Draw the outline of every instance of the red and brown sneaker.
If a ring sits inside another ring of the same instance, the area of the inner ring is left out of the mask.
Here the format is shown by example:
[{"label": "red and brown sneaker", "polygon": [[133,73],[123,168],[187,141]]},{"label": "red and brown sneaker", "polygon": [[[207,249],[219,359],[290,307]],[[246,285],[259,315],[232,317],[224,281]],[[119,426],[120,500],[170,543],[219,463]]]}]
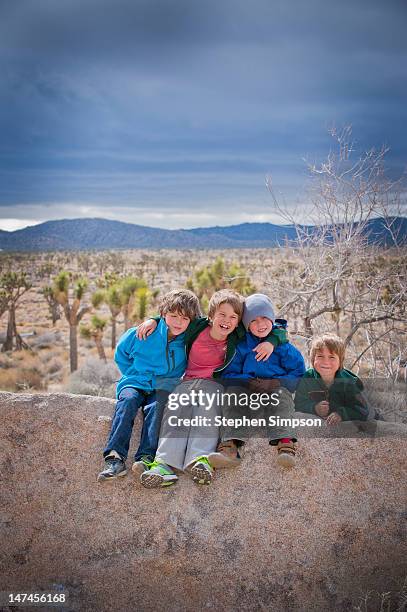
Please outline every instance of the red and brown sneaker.
[{"label": "red and brown sneaker", "polygon": [[227,441],[221,442],[218,445],[216,452],[211,453],[208,455],[208,459],[212,466],[216,468],[222,468],[235,467],[240,465],[241,459],[238,451],[238,447],[232,439]]},{"label": "red and brown sneaker", "polygon": [[284,467],[290,468],[294,466],[296,462],[295,456],[296,454],[296,445],[294,441],[290,439],[283,439],[278,441],[277,450],[278,454],[277,459],[278,464]]}]

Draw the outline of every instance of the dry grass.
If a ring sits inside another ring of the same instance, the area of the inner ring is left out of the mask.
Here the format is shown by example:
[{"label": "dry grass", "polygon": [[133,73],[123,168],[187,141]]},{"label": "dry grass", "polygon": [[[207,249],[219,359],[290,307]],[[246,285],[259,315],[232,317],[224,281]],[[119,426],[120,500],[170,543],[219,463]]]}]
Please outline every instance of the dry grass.
[{"label": "dry grass", "polygon": [[36,367],[16,367],[5,370],[0,370],[0,388],[4,390],[18,392],[18,391],[47,390],[47,385],[46,380],[42,371]]}]

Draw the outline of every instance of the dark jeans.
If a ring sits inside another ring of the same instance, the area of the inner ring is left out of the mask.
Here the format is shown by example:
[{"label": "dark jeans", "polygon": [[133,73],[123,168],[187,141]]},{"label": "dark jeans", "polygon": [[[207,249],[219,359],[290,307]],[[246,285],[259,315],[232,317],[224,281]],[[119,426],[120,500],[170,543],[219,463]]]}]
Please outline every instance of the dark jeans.
[{"label": "dark jeans", "polygon": [[294,409],[294,403],[292,395],[285,387],[281,386],[270,392],[267,392],[267,396],[271,393],[275,394],[275,401],[267,406],[257,406],[255,412],[244,404],[238,405],[243,396],[248,396],[253,399],[260,393],[251,391],[250,388],[239,386],[229,386],[225,392],[230,393],[232,398],[236,394],[237,404],[232,401],[222,407],[222,415],[228,419],[240,418],[244,416],[251,418],[263,418],[266,422],[266,426],[254,427],[243,427],[237,428],[227,425],[221,427],[221,441],[228,441],[233,439],[238,446],[242,446],[249,438],[264,437],[268,437],[270,445],[277,445],[279,440],[283,438],[291,438],[296,441],[297,439],[295,431],[286,424],[268,425],[268,419],[272,416],[276,417],[276,423],[279,423],[277,417],[281,419],[291,419],[295,416]]},{"label": "dark jeans", "polygon": [[148,456],[153,460],[157,449],[163,410],[168,394],[160,391],[158,400],[155,392],[148,393],[135,388],[127,387],[121,390],[117,401],[111,429],[106,447],[103,452],[104,458],[113,450],[117,452],[123,459],[127,458],[135,418],[139,409],[142,408],[143,422],[139,446],[135,456],[135,461],[140,460],[142,456]]}]

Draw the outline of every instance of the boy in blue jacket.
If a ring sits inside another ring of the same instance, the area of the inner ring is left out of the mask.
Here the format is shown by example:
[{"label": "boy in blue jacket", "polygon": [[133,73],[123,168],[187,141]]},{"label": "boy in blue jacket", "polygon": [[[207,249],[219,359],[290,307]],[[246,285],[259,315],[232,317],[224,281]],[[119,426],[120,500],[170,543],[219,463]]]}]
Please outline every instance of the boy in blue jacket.
[{"label": "boy in blue jacket", "polygon": [[159,309],[160,317],[157,328],[145,341],[139,340],[134,328],[128,329],[120,339],[115,352],[115,361],[122,374],[116,389],[117,403],[107,444],[103,452],[105,467],[98,477],[99,481],[111,480],[125,475],[127,471],[125,466],[135,417],[139,409],[143,408],[143,424],[140,442],[132,468],[134,472],[141,474],[154,459],[157,447],[163,407],[166,395],[159,402],[156,397],[156,390],[171,391],[183,374],[186,366],[185,339],[185,332],[190,322],[200,316],[199,299],[189,290],[174,290],[164,295]]},{"label": "boy in blue jacket", "polygon": [[[243,323],[247,331],[246,337],[238,344],[235,357],[223,373],[223,379],[235,379],[238,385],[243,383],[246,387],[228,388],[229,393],[233,390],[237,395],[257,393],[278,394],[278,403],[272,411],[273,417],[294,418],[294,404],[292,395],[305,370],[304,360],[300,352],[289,342],[282,343],[275,347],[268,359],[263,361],[256,360],[255,348],[274,328],[275,315],[272,303],[269,297],[263,294],[254,294],[245,299],[243,318]],[[290,467],[295,464],[296,440],[294,431],[284,426],[278,426],[267,429],[270,445],[277,446],[278,461],[282,466]],[[237,447],[244,443],[244,439],[238,439],[233,428],[225,427],[216,453],[210,454],[208,458],[214,467],[231,467],[237,464],[236,455]],[[232,405],[229,410],[225,407],[224,414],[227,418],[235,416],[240,409]]]}]

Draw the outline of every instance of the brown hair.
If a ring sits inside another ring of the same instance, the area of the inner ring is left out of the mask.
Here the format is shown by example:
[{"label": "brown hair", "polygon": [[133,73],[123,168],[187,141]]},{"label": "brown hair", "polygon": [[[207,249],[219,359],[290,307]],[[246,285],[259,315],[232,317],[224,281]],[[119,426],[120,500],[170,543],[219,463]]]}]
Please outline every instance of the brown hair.
[{"label": "brown hair", "polygon": [[201,311],[199,301],[196,295],[192,291],[184,289],[186,290],[173,290],[165,294],[162,299],[159,308],[160,316],[164,316],[169,312],[175,312],[187,317],[191,320],[193,320],[201,316]]},{"label": "brown hair", "polygon": [[343,368],[345,353],[345,344],[343,340],[338,336],[334,334],[327,333],[313,338],[310,347],[310,358],[311,364],[313,367],[315,357],[317,352],[323,348],[328,349],[332,353],[336,354],[339,358],[340,363],[338,367]]},{"label": "brown hair", "polygon": [[214,293],[210,299],[208,309],[208,318],[212,319],[216,311],[221,305],[226,303],[230,305],[239,318],[239,322],[241,321],[243,313],[244,298],[240,294],[233,290],[229,289],[223,289]]}]

